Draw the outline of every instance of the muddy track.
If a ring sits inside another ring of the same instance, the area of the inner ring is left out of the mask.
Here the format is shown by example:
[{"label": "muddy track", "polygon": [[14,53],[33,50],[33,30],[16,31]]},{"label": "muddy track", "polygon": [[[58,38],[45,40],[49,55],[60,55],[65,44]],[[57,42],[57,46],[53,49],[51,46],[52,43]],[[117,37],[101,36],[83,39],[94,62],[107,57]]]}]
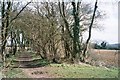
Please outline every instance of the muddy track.
[{"label": "muddy track", "polygon": [[25,75],[26,73],[26,77],[27,76],[30,78],[52,78],[53,76],[47,73],[49,72],[47,72],[49,69],[49,67],[40,67],[36,68],[21,68],[21,70],[22,70]]}]

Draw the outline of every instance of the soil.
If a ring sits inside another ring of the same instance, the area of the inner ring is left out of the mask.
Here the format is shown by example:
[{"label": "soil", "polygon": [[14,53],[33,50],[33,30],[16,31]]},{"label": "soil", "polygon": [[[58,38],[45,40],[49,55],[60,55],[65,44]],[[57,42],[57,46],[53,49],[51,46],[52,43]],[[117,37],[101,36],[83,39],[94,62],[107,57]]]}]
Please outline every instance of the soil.
[{"label": "soil", "polygon": [[32,68],[21,68],[24,73],[25,74],[30,78],[56,78],[57,77],[58,78],[60,76],[50,74],[48,73],[49,71],[54,69],[55,71],[55,68],[54,67],[50,67],[46,66],[48,67],[43,66],[45,67]]}]

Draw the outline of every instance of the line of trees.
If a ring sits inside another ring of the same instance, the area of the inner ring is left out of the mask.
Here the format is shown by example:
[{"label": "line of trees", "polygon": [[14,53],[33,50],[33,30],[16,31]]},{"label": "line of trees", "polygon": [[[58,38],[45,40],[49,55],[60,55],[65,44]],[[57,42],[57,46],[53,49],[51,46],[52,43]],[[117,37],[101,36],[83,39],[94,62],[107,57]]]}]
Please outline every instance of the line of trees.
[{"label": "line of trees", "polygon": [[[10,1],[5,2],[1,2],[2,7],[1,8],[2,17],[1,34],[2,45],[1,48],[1,53],[2,57],[5,58],[4,54],[7,38],[10,33],[11,37],[11,43],[15,43],[15,45],[10,45],[13,50],[13,51],[15,55],[15,48],[17,43],[21,44],[19,36],[20,35],[19,30],[23,32],[23,39],[29,43],[31,43],[30,46],[33,50],[37,52],[41,57],[41,58],[46,59],[53,62],[57,62],[62,58],[71,61],[75,63],[80,61],[85,62],[86,56],[88,52],[89,40],[90,42],[92,28],[96,28],[97,24],[97,20],[101,18],[102,14],[97,10],[97,0],[96,0],[95,4],[96,5],[92,8],[90,4],[82,3],[82,1],[74,2],[76,1],[68,2],[46,2],[34,3],[28,2],[23,6],[19,4],[21,3],[14,4]],[[87,30],[89,35],[88,38],[85,43],[84,41],[84,37],[83,35]],[[19,9],[18,7],[18,5],[23,8]]]},{"label": "line of trees", "polygon": [[[6,50],[6,45],[8,38],[11,37],[11,48],[14,55],[16,51],[16,36],[14,30],[15,29],[11,26],[13,26],[13,21],[14,23],[15,19],[17,19],[20,14],[27,6],[28,5],[31,3],[29,2],[23,7],[22,8],[20,11],[16,9],[13,9],[16,7],[13,6],[14,4],[15,3],[9,0],[5,1],[7,0],[1,0],[0,3],[1,7],[0,11],[1,9],[1,54],[3,63],[5,64],[6,58],[6,53],[7,55]],[[13,46],[13,40],[15,44],[15,46]],[[14,12],[15,10],[15,14]],[[10,33],[10,36],[9,35]]]},{"label": "line of trees", "polygon": [[108,42],[104,41],[100,42],[102,43],[91,43],[93,44],[93,48],[96,49],[100,49],[113,50],[120,50],[120,46],[119,48],[120,44],[109,44]]}]

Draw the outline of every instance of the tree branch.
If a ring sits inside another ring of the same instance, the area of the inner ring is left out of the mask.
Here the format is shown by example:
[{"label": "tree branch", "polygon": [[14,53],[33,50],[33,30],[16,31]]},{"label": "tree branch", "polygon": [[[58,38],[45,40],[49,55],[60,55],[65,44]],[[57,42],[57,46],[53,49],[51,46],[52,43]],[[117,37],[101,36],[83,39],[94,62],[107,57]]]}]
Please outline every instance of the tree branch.
[{"label": "tree branch", "polygon": [[[63,8],[61,11],[60,1],[58,4],[59,8],[60,14],[62,17],[64,21],[65,25],[70,37],[73,38],[73,37],[69,29],[69,24],[66,19],[65,17],[64,6],[64,2],[62,2],[62,8]],[[63,10],[63,14],[62,11]]]},{"label": "tree branch", "polygon": [[95,13],[97,9],[97,0],[96,0],[94,10],[93,15],[90,26],[89,27],[89,35],[85,45],[85,48],[83,52],[83,53],[84,58],[87,50],[87,49],[89,41],[91,37],[91,31],[93,23],[95,17]]},{"label": "tree branch", "polygon": [[31,2],[28,2],[19,12],[13,19],[11,19],[10,23],[17,18],[20,14]]}]

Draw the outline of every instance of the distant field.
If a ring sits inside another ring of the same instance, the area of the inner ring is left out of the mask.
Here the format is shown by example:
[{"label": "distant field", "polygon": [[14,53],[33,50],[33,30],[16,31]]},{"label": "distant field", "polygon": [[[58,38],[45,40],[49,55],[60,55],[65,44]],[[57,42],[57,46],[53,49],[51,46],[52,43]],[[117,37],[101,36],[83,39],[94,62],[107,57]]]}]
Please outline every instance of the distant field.
[{"label": "distant field", "polygon": [[118,57],[119,51],[117,50],[103,50],[99,49],[101,50],[97,49],[91,49],[90,51],[90,55],[89,60],[91,60],[91,63],[95,65],[99,65],[106,66],[108,67],[113,66],[117,67],[118,65]]}]

